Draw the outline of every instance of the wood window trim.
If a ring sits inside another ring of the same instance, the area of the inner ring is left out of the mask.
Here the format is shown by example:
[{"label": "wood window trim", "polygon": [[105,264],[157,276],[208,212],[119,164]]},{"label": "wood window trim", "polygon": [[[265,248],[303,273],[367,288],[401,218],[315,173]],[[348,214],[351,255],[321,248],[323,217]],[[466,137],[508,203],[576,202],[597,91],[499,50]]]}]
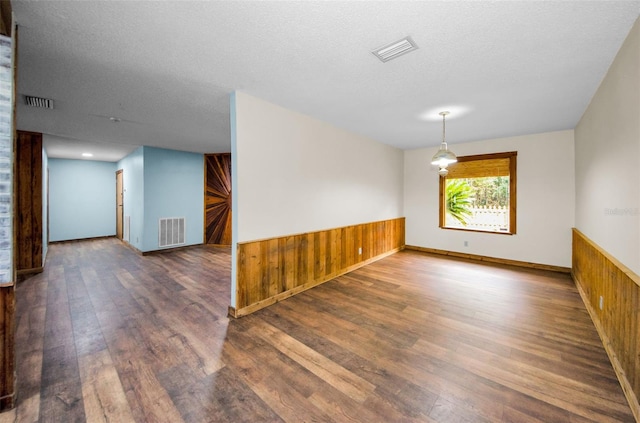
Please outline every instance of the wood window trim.
[{"label": "wood window trim", "polygon": [[[457,163],[461,163],[473,161],[500,159],[509,158],[509,164],[509,232],[503,232],[485,231],[476,229],[454,228],[445,226],[445,216],[446,212],[445,201],[445,193],[447,177],[439,177],[439,227],[442,229],[472,232],[476,232],[504,235],[515,235],[517,231],[516,223],[517,193],[517,151],[510,152],[506,152],[464,156],[460,156]],[[454,164],[449,166],[450,168],[456,165]]]}]

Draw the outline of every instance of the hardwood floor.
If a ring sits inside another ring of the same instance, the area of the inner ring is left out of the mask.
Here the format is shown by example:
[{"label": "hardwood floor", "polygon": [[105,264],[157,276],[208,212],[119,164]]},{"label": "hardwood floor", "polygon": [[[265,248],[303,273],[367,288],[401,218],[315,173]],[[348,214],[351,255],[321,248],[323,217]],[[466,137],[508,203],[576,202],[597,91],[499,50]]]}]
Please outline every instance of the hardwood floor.
[{"label": "hardwood floor", "polygon": [[0,415],[0,422],[102,422],[485,422],[634,422],[633,418],[594,327],[569,276],[555,273],[485,265],[415,252],[401,252],[238,320],[228,320],[230,250],[200,247],[141,258],[113,238],[51,245],[44,273],[29,278],[18,286],[17,331],[18,408]]}]

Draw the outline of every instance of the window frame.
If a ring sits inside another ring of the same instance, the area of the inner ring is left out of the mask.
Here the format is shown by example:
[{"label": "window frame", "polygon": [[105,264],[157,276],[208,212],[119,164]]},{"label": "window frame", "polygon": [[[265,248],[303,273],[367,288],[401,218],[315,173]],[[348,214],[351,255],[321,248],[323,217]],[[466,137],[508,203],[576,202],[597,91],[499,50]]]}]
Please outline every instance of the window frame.
[{"label": "window frame", "polygon": [[477,229],[472,229],[448,227],[445,226],[446,205],[445,206],[446,197],[445,195],[447,176],[439,176],[439,227],[442,229],[503,235],[516,235],[516,224],[517,220],[516,216],[517,196],[517,151],[494,153],[465,156],[459,156],[457,162],[449,165],[449,168],[453,167],[460,163],[485,160],[509,158],[509,232],[499,232]]}]

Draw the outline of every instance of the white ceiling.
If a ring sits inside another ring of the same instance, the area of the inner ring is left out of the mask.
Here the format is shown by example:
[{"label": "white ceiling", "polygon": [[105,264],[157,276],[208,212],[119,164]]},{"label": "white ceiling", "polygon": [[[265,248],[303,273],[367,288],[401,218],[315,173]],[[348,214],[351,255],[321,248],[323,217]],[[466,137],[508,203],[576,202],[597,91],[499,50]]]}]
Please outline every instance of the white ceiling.
[{"label": "white ceiling", "polygon": [[[370,138],[405,149],[437,145],[441,139],[440,110],[451,109],[446,140],[453,143],[574,128],[640,12],[640,1],[199,1],[11,1],[19,28],[18,129],[43,132],[49,157],[77,158],[86,149],[113,146],[114,156],[95,155],[93,159],[114,161],[137,146],[146,145],[203,153],[230,152],[229,93],[240,90]],[[420,48],[391,62],[381,63],[370,51],[408,35]],[[28,107],[21,96],[25,94],[55,99],[55,110]],[[122,122],[112,123],[108,117],[120,118]]]}]

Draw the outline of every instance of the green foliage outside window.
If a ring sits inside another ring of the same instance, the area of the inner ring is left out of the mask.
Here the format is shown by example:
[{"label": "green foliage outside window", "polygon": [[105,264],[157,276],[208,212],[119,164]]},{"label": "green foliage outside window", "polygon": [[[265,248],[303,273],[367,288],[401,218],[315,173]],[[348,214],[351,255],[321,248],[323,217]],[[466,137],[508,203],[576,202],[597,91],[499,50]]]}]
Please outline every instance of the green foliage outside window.
[{"label": "green foliage outside window", "polygon": [[509,177],[483,177],[481,178],[472,178],[464,179],[473,190],[475,199],[472,207],[505,207],[509,205]]},{"label": "green foliage outside window", "polygon": [[469,219],[473,217],[472,209],[479,207],[493,207],[500,208],[509,206],[509,177],[482,177],[480,178],[464,178],[448,179],[446,182],[446,213],[453,218],[465,226],[469,223]]},{"label": "green foliage outside window", "polygon": [[468,218],[472,217],[471,207],[474,200],[474,191],[467,181],[467,179],[452,179],[446,181],[446,213],[466,226]]}]

